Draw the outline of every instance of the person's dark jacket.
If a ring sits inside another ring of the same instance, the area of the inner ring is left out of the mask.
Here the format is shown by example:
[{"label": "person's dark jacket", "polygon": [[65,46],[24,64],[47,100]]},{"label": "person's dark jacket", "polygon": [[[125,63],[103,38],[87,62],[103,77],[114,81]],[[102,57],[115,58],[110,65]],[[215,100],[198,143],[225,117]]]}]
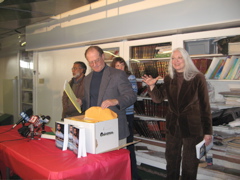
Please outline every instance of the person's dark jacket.
[{"label": "person's dark jacket", "polygon": [[[65,91],[63,92],[62,101],[63,110],[62,113],[62,119],[63,119],[67,117],[76,116],[80,115],[80,114],[75,107],[71,101],[68,97]],[[84,95],[84,81],[85,75],[76,85],[76,91],[74,93],[77,98],[82,99]],[[73,83],[73,79],[69,81],[70,86],[72,86]]]},{"label": "person's dark jacket", "polygon": [[203,136],[207,134],[210,135],[212,134],[212,123],[208,92],[207,85],[204,75],[199,73],[194,78],[189,81],[183,80],[183,82],[178,96],[177,80],[175,76],[172,80],[168,74],[164,79],[164,84],[162,92],[155,86],[151,92],[148,88],[148,92],[152,99],[156,103],[160,103],[167,97],[169,105],[168,112],[166,118],[166,127],[168,132],[174,136],[176,128],[179,125],[182,137],[199,136]]},{"label": "person's dark jacket", "polygon": [[[134,92],[125,72],[108,66],[106,66],[104,70],[100,87],[98,99],[97,106],[101,106],[102,102],[108,99],[116,99],[119,101],[119,105],[115,106],[110,106],[109,109],[110,109],[116,113],[117,113],[118,117],[119,133],[119,139],[121,139],[125,138],[129,136],[129,132],[126,115],[125,109],[131,105],[134,104],[137,99],[137,96],[135,92]],[[93,72],[91,72],[85,77],[84,84],[83,110],[87,110],[90,106],[90,86],[93,74]]]}]

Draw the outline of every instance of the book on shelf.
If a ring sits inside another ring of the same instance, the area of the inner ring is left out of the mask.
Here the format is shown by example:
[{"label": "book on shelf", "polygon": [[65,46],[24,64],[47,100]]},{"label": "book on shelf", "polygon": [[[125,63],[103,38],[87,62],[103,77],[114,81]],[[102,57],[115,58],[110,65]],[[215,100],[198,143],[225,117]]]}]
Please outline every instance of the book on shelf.
[{"label": "book on shelf", "polygon": [[230,69],[225,79],[229,80],[233,80],[233,79],[235,76],[237,72],[240,62],[240,58],[238,58],[236,57],[233,64]]},{"label": "book on shelf", "polygon": [[206,73],[212,61],[212,59],[205,58],[199,59],[194,59],[196,58],[192,59],[193,63],[194,63],[198,70],[204,74]]},{"label": "book on shelf", "polygon": [[240,103],[240,96],[238,97],[224,97],[225,101],[225,104],[232,105],[238,105],[239,107]]},{"label": "book on shelf", "polygon": [[240,154],[240,139],[236,139],[238,138],[234,139],[228,142],[227,143],[226,153],[228,154],[235,155],[239,156]]},{"label": "book on shelf", "polygon": [[162,44],[158,46],[157,45],[155,49],[155,53],[154,57],[157,58],[162,58],[169,57],[171,56],[172,48],[171,44],[168,43],[164,44],[166,45]]},{"label": "book on shelf", "polygon": [[136,114],[140,115],[144,115],[145,113],[144,106],[144,102],[142,101],[136,101],[134,104],[134,110]]},{"label": "book on shelf", "polygon": [[160,131],[157,121],[147,120],[149,121],[146,121],[150,134],[151,132],[151,137],[155,138],[153,139],[161,140],[161,138],[162,140]]},{"label": "book on shelf", "polygon": [[205,155],[206,155],[209,150],[213,147],[213,138],[211,142],[207,147],[205,144],[205,140],[203,140],[199,143],[196,145],[196,155],[198,159],[200,159]]},{"label": "book on shelf", "polygon": [[225,64],[222,70],[222,72],[219,77],[220,80],[225,79],[225,78],[230,70],[234,62],[236,56],[228,56],[226,60]]},{"label": "book on shelf", "polygon": [[239,90],[229,91],[219,92],[219,94],[223,95],[225,102],[225,104],[231,105],[235,105],[239,106],[240,104],[240,90],[238,89]]},{"label": "book on shelf", "polygon": [[225,59],[219,59],[218,63],[217,64],[211,74],[209,78],[210,79],[218,79],[218,78],[220,75],[222,70],[225,63]]},{"label": "book on shelf", "polygon": [[235,76],[234,76],[233,80],[240,80],[240,66],[239,66],[237,71],[236,72]]},{"label": "book on shelf", "polygon": [[140,119],[135,117],[133,122],[134,128],[135,131],[141,136],[145,136],[145,133],[140,125],[141,124],[137,121],[140,121]]},{"label": "book on shelf", "polygon": [[74,126],[73,129],[73,151],[77,156],[78,158],[82,157],[86,157],[87,156],[86,149],[86,141],[85,128],[78,126]]},{"label": "book on shelf", "polygon": [[134,128],[137,133],[141,136],[152,139],[161,140],[165,140],[166,131],[166,127],[165,123],[167,122],[160,120],[143,120],[135,117],[134,122]]},{"label": "book on shelf", "polygon": [[216,67],[219,63],[219,61],[223,58],[219,57],[214,57],[205,75],[206,79],[210,79],[210,77],[215,69],[216,69]]},{"label": "book on shelf", "polygon": [[67,150],[68,144],[68,124],[61,121],[56,121],[55,124],[55,143],[56,147],[57,147],[62,150],[64,151]]},{"label": "book on shelf", "polygon": [[157,45],[145,45],[141,46],[135,46],[131,48],[132,55],[132,59],[143,59],[154,58],[155,50],[155,49]]},{"label": "book on shelf", "polygon": [[232,80],[238,79],[234,77],[239,76],[240,62],[240,58],[238,58],[238,60],[234,68],[233,67],[233,72],[231,77],[229,78]]},{"label": "book on shelf", "polygon": [[166,116],[168,109],[168,101],[164,101],[160,103],[155,103],[150,99],[142,99],[144,100],[135,102],[135,106],[134,106],[136,114],[149,116],[154,117],[166,118],[164,117]]},{"label": "book on shelf", "polygon": [[168,66],[169,62],[167,61],[152,61],[148,62],[131,62],[132,73],[137,77],[135,78],[141,78],[144,74],[151,75],[153,77],[162,76],[160,77],[164,78],[168,72]]},{"label": "book on shelf", "polygon": [[137,122],[139,125],[143,133],[142,135],[145,137],[152,138],[153,138],[150,133],[149,128],[148,130],[147,124],[145,120],[138,120]]},{"label": "book on shelf", "polygon": [[224,92],[219,92],[219,94],[223,95],[225,97],[240,97],[240,91],[222,91]]},{"label": "book on shelf", "polygon": [[223,60],[221,63],[221,64],[216,73],[214,77],[212,78],[215,79],[219,79],[219,78],[221,74],[226,61],[227,60]]}]

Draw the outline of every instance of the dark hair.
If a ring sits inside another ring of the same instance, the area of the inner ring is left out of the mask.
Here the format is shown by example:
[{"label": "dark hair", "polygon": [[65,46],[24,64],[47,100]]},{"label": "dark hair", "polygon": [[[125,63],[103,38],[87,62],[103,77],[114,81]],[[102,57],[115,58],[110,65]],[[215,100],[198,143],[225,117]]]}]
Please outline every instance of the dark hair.
[{"label": "dark hair", "polygon": [[127,75],[131,75],[131,73],[128,68],[128,66],[125,60],[121,57],[114,57],[112,61],[110,66],[114,68],[115,68],[115,66],[117,62],[125,64],[124,65],[124,71],[125,71]]},{"label": "dark hair", "polygon": [[84,75],[85,74],[87,69],[87,67],[85,63],[81,61],[77,61],[73,63],[75,64],[79,64],[83,70]]},{"label": "dark hair", "polygon": [[89,50],[91,50],[95,49],[99,54],[99,56],[102,56],[104,53],[102,49],[98,46],[91,46],[87,48],[85,52],[85,59],[86,57],[86,56]]}]

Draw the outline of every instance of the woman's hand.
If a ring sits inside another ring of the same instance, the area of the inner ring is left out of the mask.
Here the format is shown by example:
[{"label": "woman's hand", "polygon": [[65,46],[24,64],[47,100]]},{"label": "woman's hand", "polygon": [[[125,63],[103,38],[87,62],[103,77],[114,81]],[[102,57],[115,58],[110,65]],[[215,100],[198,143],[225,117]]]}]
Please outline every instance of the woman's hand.
[{"label": "woman's hand", "polygon": [[212,139],[212,135],[205,135],[204,137],[206,147],[207,146],[211,143]]},{"label": "woman's hand", "polygon": [[159,78],[162,78],[159,76],[155,78],[153,78],[150,74],[149,76],[145,74],[146,75],[142,76],[143,82],[147,84],[150,88],[151,91],[155,86],[155,85]]}]

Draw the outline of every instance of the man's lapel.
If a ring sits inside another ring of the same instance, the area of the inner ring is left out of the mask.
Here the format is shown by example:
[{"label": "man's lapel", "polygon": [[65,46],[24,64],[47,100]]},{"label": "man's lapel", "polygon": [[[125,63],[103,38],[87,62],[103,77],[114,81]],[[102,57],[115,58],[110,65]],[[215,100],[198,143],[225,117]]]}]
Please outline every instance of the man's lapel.
[{"label": "man's lapel", "polygon": [[103,100],[104,99],[102,99],[106,90],[106,88],[107,88],[111,78],[110,75],[109,67],[105,67],[105,70],[104,70],[100,86],[98,98],[98,106],[101,106],[101,104]]}]

